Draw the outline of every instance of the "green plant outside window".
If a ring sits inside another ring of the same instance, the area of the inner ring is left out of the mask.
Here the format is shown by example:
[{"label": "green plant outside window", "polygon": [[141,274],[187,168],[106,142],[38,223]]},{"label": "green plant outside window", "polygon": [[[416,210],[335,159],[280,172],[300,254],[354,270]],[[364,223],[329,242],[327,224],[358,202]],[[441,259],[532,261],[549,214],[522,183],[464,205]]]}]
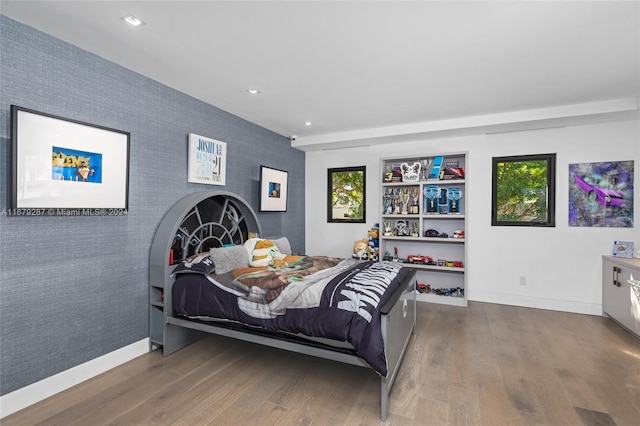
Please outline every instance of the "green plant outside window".
[{"label": "green plant outside window", "polygon": [[555,166],[556,154],[533,155],[504,157],[494,157],[492,167],[492,226],[528,226],[551,227],[555,226]]},{"label": "green plant outside window", "polygon": [[362,223],[366,223],[366,166],[360,166],[356,167],[336,168],[328,169],[328,207],[327,212],[328,222],[339,222]]}]

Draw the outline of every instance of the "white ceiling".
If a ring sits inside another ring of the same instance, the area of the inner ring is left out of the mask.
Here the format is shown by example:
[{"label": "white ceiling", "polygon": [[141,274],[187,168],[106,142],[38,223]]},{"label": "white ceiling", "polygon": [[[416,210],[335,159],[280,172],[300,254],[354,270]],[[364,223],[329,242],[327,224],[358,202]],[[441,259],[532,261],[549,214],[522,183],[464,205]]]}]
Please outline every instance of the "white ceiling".
[{"label": "white ceiling", "polygon": [[[374,129],[424,128],[453,119],[581,104],[635,98],[640,94],[640,1],[497,1],[378,1],[0,1],[1,13],[282,135],[327,142],[357,138]],[[147,24],[133,29],[120,18],[132,13]],[[245,90],[256,87],[262,93],[252,96]]]}]

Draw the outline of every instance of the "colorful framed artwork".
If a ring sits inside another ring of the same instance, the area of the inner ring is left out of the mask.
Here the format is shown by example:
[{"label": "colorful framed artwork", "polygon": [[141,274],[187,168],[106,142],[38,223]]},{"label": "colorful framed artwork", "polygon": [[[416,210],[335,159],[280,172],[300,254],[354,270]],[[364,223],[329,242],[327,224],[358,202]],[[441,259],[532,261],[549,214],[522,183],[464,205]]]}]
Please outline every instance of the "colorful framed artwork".
[{"label": "colorful framed artwork", "polygon": [[128,208],[129,145],[130,133],[12,105],[11,110],[12,163],[13,169],[12,205],[17,213],[23,210],[39,213],[33,215],[100,215],[101,209],[119,209],[119,215]]},{"label": "colorful framed artwork", "polygon": [[594,227],[633,227],[634,183],[634,161],[620,161],[614,162],[580,163],[569,165],[569,226]]},{"label": "colorful framed artwork", "polygon": [[260,211],[287,212],[288,181],[288,172],[264,166],[261,166],[260,179]]},{"label": "colorful framed artwork", "polygon": [[226,169],[227,143],[210,138],[192,133],[189,134],[188,165],[188,182],[224,186],[226,183]]}]

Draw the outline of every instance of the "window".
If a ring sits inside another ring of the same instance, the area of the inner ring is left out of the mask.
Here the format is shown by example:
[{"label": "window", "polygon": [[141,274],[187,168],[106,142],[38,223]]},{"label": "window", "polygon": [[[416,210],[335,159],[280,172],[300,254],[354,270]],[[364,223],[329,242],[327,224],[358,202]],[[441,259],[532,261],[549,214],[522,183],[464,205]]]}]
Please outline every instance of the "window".
[{"label": "window", "polygon": [[366,223],[366,166],[361,166],[357,167],[335,168],[328,169],[328,207],[327,212],[328,222],[339,222],[362,223]]},{"label": "window", "polygon": [[524,226],[555,227],[555,170],[556,154],[533,155],[502,157],[494,157],[492,164],[492,226]]}]

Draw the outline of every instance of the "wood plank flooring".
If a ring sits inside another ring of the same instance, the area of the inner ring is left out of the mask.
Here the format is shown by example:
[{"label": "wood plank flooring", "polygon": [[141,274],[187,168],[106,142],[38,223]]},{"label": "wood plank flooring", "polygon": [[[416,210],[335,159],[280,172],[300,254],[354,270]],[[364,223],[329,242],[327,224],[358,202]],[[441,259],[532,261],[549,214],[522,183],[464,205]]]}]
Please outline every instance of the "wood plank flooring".
[{"label": "wood plank flooring", "polygon": [[[640,425],[640,341],[607,318],[501,305],[471,302],[467,308],[421,303],[418,307],[418,330],[411,343],[390,397],[388,425],[621,425]],[[217,336],[211,336],[166,358],[157,350],[3,419],[2,426],[28,425],[379,425],[380,386],[378,376],[371,370],[310,357]]]}]

